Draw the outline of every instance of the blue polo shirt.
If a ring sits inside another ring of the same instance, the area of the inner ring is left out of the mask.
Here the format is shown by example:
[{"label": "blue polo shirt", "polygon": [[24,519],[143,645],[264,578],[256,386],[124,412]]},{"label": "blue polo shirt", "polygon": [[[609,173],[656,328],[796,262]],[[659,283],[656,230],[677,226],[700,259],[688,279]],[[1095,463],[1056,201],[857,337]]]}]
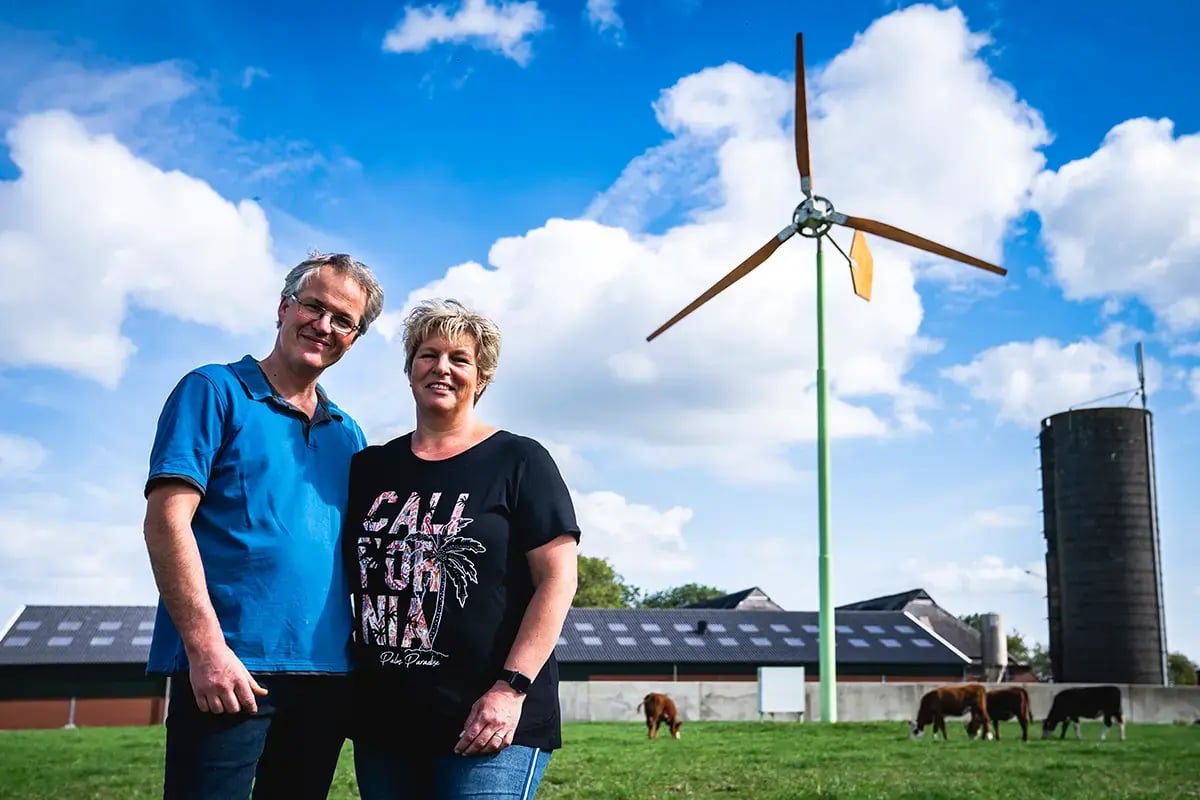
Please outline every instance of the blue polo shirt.
[{"label": "blue polo shirt", "polygon": [[[247,355],[236,363],[207,365],[191,371],[176,385],[161,413],[152,450],[146,492],[154,480],[167,477],[187,481],[203,493],[192,524],[204,568],[208,591],[228,645],[251,672],[347,672],[350,667],[351,616],[350,593],[340,540],[347,501],[350,458],[367,444],[361,428],[318,388],[318,409],[311,420],[274,391],[253,356]],[[149,673],[171,673],[189,668],[182,642],[160,598],[147,667]]]}]

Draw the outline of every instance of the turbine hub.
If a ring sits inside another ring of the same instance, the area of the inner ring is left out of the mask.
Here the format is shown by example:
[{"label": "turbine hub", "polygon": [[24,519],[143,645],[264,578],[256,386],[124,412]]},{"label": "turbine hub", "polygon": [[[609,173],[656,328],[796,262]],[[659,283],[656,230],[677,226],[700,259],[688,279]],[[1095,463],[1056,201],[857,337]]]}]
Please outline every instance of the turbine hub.
[{"label": "turbine hub", "polygon": [[825,197],[813,195],[806,197],[802,203],[797,206],[793,214],[793,223],[799,234],[810,238],[816,238],[826,233],[833,223],[831,216],[834,210],[833,204]]}]

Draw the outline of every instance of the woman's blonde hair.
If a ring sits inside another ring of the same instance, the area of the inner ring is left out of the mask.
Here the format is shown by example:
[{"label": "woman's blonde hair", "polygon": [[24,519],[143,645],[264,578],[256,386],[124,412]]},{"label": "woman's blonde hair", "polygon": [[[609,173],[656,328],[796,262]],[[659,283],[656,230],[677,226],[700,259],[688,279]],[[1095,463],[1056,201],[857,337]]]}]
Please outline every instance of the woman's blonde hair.
[{"label": "woman's blonde hair", "polygon": [[452,341],[463,336],[471,338],[476,346],[476,365],[478,376],[478,387],[475,398],[477,403],[497,371],[501,342],[501,333],[495,323],[487,317],[470,310],[455,299],[432,299],[418,303],[405,319],[404,326],[405,361],[405,374],[410,375],[416,353],[421,344],[431,338],[440,336]]}]

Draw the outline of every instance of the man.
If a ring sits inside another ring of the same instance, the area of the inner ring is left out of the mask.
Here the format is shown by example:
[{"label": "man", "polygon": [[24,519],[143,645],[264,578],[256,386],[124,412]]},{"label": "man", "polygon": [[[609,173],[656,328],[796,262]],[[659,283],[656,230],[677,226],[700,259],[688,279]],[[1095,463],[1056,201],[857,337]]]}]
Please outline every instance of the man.
[{"label": "man", "polygon": [[347,704],[351,631],[350,594],[339,543],[347,496],[350,458],[367,443],[357,423],[329,400],[317,379],[352,347],[382,311],[383,292],[368,268],[345,254],[313,255],[288,273],[277,310],[277,337],[269,356],[198,367],[176,384],[161,413],[151,454],[146,493],[145,539],[160,597],[147,671],[171,676],[164,779],[164,798],[247,798],[253,783],[255,799],[326,797],[346,733],[342,713]]}]

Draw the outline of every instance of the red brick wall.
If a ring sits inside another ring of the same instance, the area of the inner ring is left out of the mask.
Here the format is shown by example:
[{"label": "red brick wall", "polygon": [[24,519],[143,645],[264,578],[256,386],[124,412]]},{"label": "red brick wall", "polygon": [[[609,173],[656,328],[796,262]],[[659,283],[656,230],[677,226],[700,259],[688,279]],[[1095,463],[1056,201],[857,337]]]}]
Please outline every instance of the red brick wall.
[{"label": "red brick wall", "polygon": [[[75,726],[109,726],[152,725],[161,724],[163,712],[163,698],[133,699],[81,699],[76,701]],[[70,718],[70,700],[49,700],[16,700],[0,702],[0,729],[44,729],[65,727]]]}]

